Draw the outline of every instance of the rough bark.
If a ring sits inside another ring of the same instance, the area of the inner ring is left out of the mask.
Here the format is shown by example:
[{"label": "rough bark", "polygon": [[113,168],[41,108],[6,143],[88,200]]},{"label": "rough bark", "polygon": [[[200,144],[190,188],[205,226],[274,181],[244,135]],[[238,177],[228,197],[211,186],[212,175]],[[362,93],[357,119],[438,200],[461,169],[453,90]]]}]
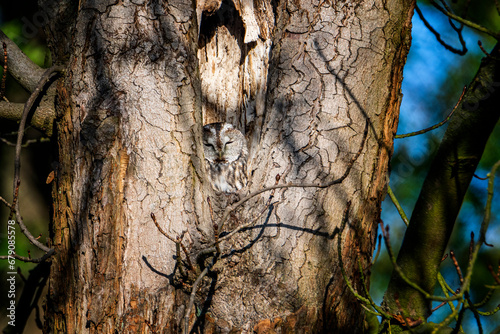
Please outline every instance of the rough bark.
[{"label": "rough bark", "polygon": [[124,333],[160,329],[175,333],[178,314],[182,315],[182,308],[176,307],[176,295],[185,296],[181,290],[177,291],[169,279],[175,254],[174,244],[161,235],[152,222],[150,214],[154,212],[166,230],[173,235],[180,235],[184,230],[197,229],[203,199],[194,195],[199,183],[199,152],[195,143],[200,143],[201,111],[199,100],[195,46],[191,39],[196,33],[190,4],[173,3],[168,7],[157,4],[137,5],[131,3],[110,5],[103,2],[87,2],[80,8],[74,30],[73,51],[66,80],[59,88],[58,120],[59,168],[54,186],[54,246],[58,254],[53,260],[49,299],[50,315],[46,331],[74,333],[94,332],[109,333],[117,330]]},{"label": "rough bark", "polygon": [[[240,307],[240,312],[247,312],[244,318],[269,318],[276,328],[297,330],[305,328],[311,332],[323,330],[350,333],[360,331],[363,325],[362,317],[352,317],[363,312],[343,283],[335,249],[336,236],[347,201],[352,201],[348,231],[344,231],[343,253],[350,278],[361,292],[356,262],[360,259],[366,269],[372,251],[394,131],[397,123],[402,65],[406,54],[410,21],[409,8],[404,6],[398,8],[389,6],[378,12],[375,2],[363,2],[354,6],[344,3],[317,7],[312,4],[280,2],[276,9],[276,27],[272,38],[273,44],[270,66],[266,108],[259,145],[251,153],[252,188],[273,184],[276,173],[284,182],[305,183],[324,182],[339,176],[344,172],[348,160],[357,150],[365,122],[369,121],[371,131],[362,156],[342,185],[324,189],[288,189],[278,192],[273,199],[276,203],[268,219],[263,219],[244,245],[259,238],[246,253],[242,254],[234,273],[222,289],[235,292],[214,295],[213,308],[230,303],[228,296],[237,296],[237,304],[246,305],[250,299],[254,309]],[[261,278],[255,281],[237,277],[243,271]],[[268,197],[263,196],[249,206],[260,208]],[[270,309],[269,302],[277,306]],[[295,312],[286,316],[290,309]]]},{"label": "rough bark", "polygon": [[[270,327],[287,332],[360,332],[363,327],[361,308],[345,286],[337,261],[336,242],[347,201],[351,203],[342,253],[350,281],[361,291],[357,261],[361,261],[368,274],[399,109],[402,68],[408,51],[412,3],[405,1],[374,1],[321,3],[254,0],[253,7],[247,1],[198,6],[188,2],[81,2],[79,8],[68,6],[69,2],[44,0],[70,17],[71,9],[75,15],[74,26],[64,21],[66,36],[50,26],[54,52],[63,61],[67,56],[64,50],[71,50],[66,79],[58,86],[57,129],[59,164],[54,185],[53,245],[57,252],[52,262],[46,326],[46,332],[178,332],[188,304],[190,289],[191,280],[181,276],[174,243],[160,233],[149,216],[154,213],[161,228],[173,237],[182,236],[191,258],[213,242],[214,234],[206,197],[212,198],[216,217],[220,217],[223,206],[235,199],[217,197],[205,181],[200,137],[203,121],[228,121],[238,126],[250,139],[250,182],[247,192],[274,184],[278,173],[282,183],[325,183],[342,175],[360,146],[364,127],[368,121],[370,131],[361,155],[342,184],[323,189],[294,187],[276,191],[269,207],[265,207],[271,192],[255,197],[233,212],[223,231],[254,221],[253,225],[221,243],[221,257],[218,264],[202,282],[193,307],[188,312],[191,325],[208,332],[261,332]],[[196,259],[201,268],[208,263],[201,258]],[[199,35],[197,17],[202,17]]]}]

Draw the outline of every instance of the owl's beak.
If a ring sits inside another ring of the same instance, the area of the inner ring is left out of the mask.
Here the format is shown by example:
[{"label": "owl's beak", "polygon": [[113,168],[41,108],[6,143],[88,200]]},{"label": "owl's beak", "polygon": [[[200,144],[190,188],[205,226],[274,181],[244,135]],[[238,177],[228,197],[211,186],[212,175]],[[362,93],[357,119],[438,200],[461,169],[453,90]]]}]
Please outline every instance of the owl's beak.
[{"label": "owl's beak", "polygon": [[218,157],[217,162],[222,163],[226,162],[225,161],[225,159],[223,157],[223,151],[221,150],[218,155]]}]

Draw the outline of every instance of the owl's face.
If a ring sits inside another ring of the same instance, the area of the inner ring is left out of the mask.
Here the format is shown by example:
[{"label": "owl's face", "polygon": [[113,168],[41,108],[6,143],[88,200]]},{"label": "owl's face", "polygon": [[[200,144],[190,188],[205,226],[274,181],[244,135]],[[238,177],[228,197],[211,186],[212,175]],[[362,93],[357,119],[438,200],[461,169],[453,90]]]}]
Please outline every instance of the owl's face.
[{"label": "owl's face", "polygon": [[235,193],[247,185],[246,163],[248,154],[247,142],[244,135],[230,124],[226,123],[212,123],[204,126],[203,131],[203,138],[205,162],[205,166],[209,180],[214,190],[228,194]]},{"label": "owl's face", "polygon": [[203,139],[205,159],[212,163],[219,163],[223,164],[227,163],[231,163],[239,159],[243,154],[245,159],[248,152],[244,135],[230,124],[226,123],[212,123],[204,126],[203,131]]}]

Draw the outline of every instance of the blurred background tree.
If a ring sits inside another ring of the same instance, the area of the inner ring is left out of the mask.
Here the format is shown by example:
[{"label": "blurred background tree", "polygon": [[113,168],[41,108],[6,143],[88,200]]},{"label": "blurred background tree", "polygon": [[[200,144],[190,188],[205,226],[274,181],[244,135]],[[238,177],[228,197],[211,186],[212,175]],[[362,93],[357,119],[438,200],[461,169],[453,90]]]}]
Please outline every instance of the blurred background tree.
[{"label": "blurred background tree", "polygon": [[[412,44],[405,69],[402,89],[404,96],[402,101],[398,134],[402,134],[423,129],[440,122],[449,114],[461,95],[464,86],[468,85],[476,73],[481,60],[485,55],[478,45],[479,40],[485,49],[490,51],[496,42],[493,38],[466,27],[463,30],[463,39],[467,52],[462,55],[447,50],[415,12],[413,19]],[[390,185],[409,219],[431,162],[446,129],[446,125],[422,135],[395,140],[395,149],[391,164]],[[477,238],[480,225],[483,218],[487,191],[487,181],[473,177],[447,249],[454,251],[464,271],[468,260],[470,234],[473,230]],[[487,268],[489,264],[496,268],[500,258],[500,248],[499,204],[500,182],[496,181],[495,190],[496,198],[493,203],[491,224],[487,236],[487,241],[496,247],[483,247],[478,262],[475,267],[471,290],[473,299],[480,300],[486,293],[485,285],[493,285],[493,279]],[[469,5],[467,18],[495,32],[500,31],[500,17],[494,1],[481,0],[479,1],[458,1],[450,4],[455,13],[461,13]],[[459,50],[463,49],[457,34],[450,25],[448,18],[438,11],[427,1],[418,1],[417,3],[426,21],[439,33],[441,40]],[[382,244],[381,254],[372,271],[371,286],[371,293],[375,300],[380,302],[387,287],[392,270],[385,248]],[[406,227],[388,195],[382,206],[382,218],[385,224],[391,226],[391,244],[397,255]],[[495,162],[500,159],[500,128],[498,125],[489,140],[483,156],[475,174],[480,177],[485,177]],[[448,258],[443,264],[441,272],[451,286],[457,288],[460,283],[454,266]],[[477,333],[478,329],[472,312],[466,312],[463,326],[466,333]],[[500,324],[500,315],[482,318],[484,332],[489,333]],[[446,306],[434,312],[429,321],[440,322],[450,311]],[[493,310],[499,303],[498,293],[484,309]],[[433,308],[440,303],[434,302]]]},{"label": "blurred background tree", "polygon": [[[403,86],[403,98],[398,133],[405,133],[422,129],[439,122],[447,116],[459,98],[463,88],[473,78],[484,54],[478,45],[479,40],[486,50],[491,50],[495,42],[493,38],[468,28],[463,28],[463,39],[467,51],[463,56],[445,49],[416,12],[413,18],[412,45],[405,68]],[[391,165],[390,185],[408,216],[410,216],[431,161],[446,128],[446,124],[438,129],[419,136],[396,140],[394,154]],[[42,235],[42,240],[47,236],[50,207],[50,187],[44,182],[51,169],[51,149],[42,134],[33,129],[29,129],[25,138],[32,142],[23,152],[22,185],[31,191],[24,191],[20,200],[23,204],[25,221],[34,235]],[[38,65],[46,67],[51,64],[42,30],[43,18],[38,17],[37,0],[26,0],[22,2],[1,2],[0,7],[0,29],[10,38]],[[468,258],[470,231],[478,232],[484,209],[487,181],[474,178],[469,189],[448,248],[455,251],[459,263],[465,266]],[[485,285],[494,283],[487,269],[488,265],[497,266],[500,258],[500,201],[495,200],[492,212],[492,223],[487,234],[487,241],[496,247],[482,249],[473,277],[472,296],[477,299],[486,293]],[[17,123],[3,120],[0,124],[0,195],[10,201],[12,185],[14,146]],[[500,16],[493,0],[458,1],[450,5],[457,14],[467,9],[467,18],[493,31],[500,31]],[[456,32],[450,25],[448,18],[439,12],[427,1],[418,1],[418,5],[428,25],[432,26],[444,42],[459,50],[463,48]],[[371,280],[371,294],[379,304],[387,287],[392,268],[383,244],[381,254],[373,268]],[[397,253],[406,228],[388,196],[383,205],[382,218],[386,225],[391,225],[391,243]],[[475,175],[484,177],[500,156],[500,127],[496,126]],[[12,102],[24,102],[28,97],[27,92],[14,80],[7,75],[5,96]],[[9,210],[0,204],[0,242],[3,255],[6,249],[6,223]],[[443,275],[451,285],[457,287],[459,283],[452,261],[443,261]],[[491,332],[500,322],[500,315],[482,318],[485,333]],[[478,331],[473,315],[468,311],[463,325],[466,333],[473,333]],[[30,248],[29,242],[20,234],[16,240],[17,253],[25,255]],[[429,321],[440,322],[448,313],[448,308],[442,307],[433,314]],[[22,274],[26,277],[35,264],[17,262]],[[33,311],[27,332],[36,333],[35,315]],[[0,308],[0,328],[6,325],[5,308],[2,304]],[[498,304],[498,293],[485,308],[492,309]],[[0,276],[5,277],[6,264],[4,260],[0,264]],[[500,192],[500,182],[496,182],[495,189],[497,200]],[[6,295],[6,286],[1,284],[0,295]],[[17,285],[19,295],[23,286],[22,280]]]}]

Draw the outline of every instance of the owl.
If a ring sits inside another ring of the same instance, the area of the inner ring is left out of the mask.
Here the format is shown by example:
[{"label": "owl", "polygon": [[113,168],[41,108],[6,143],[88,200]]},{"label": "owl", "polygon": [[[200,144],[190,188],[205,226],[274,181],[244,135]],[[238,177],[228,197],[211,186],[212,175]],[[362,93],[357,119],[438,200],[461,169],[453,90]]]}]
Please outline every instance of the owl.
[{"label": "owl", "polygon": [[203,140],[206,170],[212,186],[214,190],[228,194],[235,193],[246,185],[247,181],[246,166],[248,151],[247,142],[244,135],[237,129],[228,123],[212,123],[203,126]]}]

